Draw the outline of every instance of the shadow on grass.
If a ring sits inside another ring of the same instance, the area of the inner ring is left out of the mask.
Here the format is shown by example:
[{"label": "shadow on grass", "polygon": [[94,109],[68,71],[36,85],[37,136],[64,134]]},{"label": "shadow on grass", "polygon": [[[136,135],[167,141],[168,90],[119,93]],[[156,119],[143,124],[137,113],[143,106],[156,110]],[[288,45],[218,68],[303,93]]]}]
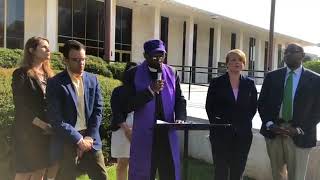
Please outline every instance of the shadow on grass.
[{"label": "shadow on grass", "polygon": [[[210,164],[196,159],[190,158],[186,161],[188,161],[188,180],[213,180],[213,165]],[[108,176],[108,180],[116,180],[116,164],[112,165],[114,166],[110,166],[107,168]],[[76,180],[89,180],[88,176],[84,175],[86,176],[82,176]],[[249,178],[245,176],[243,180],[255,180],[250,178]],[[159,178],[156,179],[159,180]]]}]

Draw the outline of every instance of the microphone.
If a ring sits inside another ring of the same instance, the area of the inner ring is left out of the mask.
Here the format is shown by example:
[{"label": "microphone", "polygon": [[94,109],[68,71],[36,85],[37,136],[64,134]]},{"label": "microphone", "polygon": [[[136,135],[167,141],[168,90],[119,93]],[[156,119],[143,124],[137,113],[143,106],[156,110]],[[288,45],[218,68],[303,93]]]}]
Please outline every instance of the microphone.
[{"label": "microphone", "polygon": [[157,70],[157,80],[162,80],[162,69],[161,68]]}]

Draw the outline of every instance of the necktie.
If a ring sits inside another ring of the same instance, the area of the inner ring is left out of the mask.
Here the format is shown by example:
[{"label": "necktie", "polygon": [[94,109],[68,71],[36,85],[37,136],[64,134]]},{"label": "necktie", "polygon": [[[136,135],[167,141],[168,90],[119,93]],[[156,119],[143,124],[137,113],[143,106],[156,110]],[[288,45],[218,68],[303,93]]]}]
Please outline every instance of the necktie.
[{"label": "necktie", "polygon": [[292,100],[293,94],[292,89],[293,91],[293,76],[294,72],[292,71],[290,71],[289,74],[288,78],[287,78],[284,90],[283,101],[282,114],[282,118],[287,122],[291,120],[292,118],[292,113],[293,105]]}]

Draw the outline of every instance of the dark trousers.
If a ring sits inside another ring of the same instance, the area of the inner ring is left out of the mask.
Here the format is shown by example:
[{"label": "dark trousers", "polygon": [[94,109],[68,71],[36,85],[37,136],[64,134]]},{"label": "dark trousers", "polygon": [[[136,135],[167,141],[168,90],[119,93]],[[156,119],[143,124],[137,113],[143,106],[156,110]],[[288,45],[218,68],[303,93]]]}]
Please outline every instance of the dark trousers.
[{"label": "dark trousers", "polygon": [[150,179],[151,180],[155,180],[156,171],[158,170],[158,173],[160,180],[175,180],[175,170],[173,161],[172,156],[169,139],[168,136],[168,129],[164,128],[156,128],[154,132],[152,151],[151,174]]},{"label": "dark trousers", "polygon": [[214,180],[242,180],[247,160],[248,155],[250,148],[252,140],[252,134],[244,137],[239,137],[235,135],[227,137],[210,137],[214,167]]},{"label": "dark trousers", "polygon": [[91,151],[84,153],[81,159],[77,159],[76,154],[76,147],[71,145],[65,145],[64,150],[64,154],[63,158],[60,163],[60,167],[56,180],[76,180],[77,177],[85,173],[87,173],[91,180],[107,180],[107,174],[105,165],[104,161],[104,157],[101,150],[97,151]]}]

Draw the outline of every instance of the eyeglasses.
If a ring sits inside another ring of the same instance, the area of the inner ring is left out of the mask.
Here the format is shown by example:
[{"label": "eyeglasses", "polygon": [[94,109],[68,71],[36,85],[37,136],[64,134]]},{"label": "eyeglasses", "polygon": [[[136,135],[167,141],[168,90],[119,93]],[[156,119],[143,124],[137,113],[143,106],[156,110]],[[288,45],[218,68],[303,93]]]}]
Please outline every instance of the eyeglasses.
[{"label": "eyeglasses", "polygon": [[77,63],[84,62],[88,59],[86,58],[69,58],[71,61]]},{"label": "eyeglasses", "polygon": [[163,56],[153,56],[152,59],[153,61],[157,61],[162,60],[165,58],[165,55],[161,55]]}]

